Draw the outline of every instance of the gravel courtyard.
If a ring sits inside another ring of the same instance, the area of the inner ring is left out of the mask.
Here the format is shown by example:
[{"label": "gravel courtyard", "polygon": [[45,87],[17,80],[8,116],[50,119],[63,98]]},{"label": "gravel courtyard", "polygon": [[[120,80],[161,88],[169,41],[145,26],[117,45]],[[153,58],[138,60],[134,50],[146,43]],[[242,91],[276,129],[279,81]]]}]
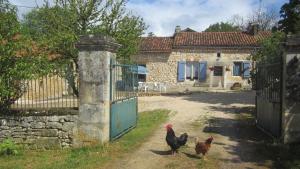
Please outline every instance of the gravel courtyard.
[{"label": "gravel courtyard", "polygon": [[[169,149],[165,141],[165,136],[166,132],[163,125],[155,132],[153,136],[134,152],[125,158],[117,161],[113,164],[112,168],[145,169],[178,168],[222,168],[226,169],[241,168],[268,168],[272,167],[272,160],[259,153],[261,140],[268,139],[262,132],[255,128],[255,124],[253,118],[255,97],[255,93],[251,91],[233,92],[221,92],[200,92],[182,95],[143,97],[139,97],[139,112],[156,109],[168,109],[172,111],[171,115],[168,123],[172,124],[177,135],[186,131],[189,135],[189,140],[186,146],[181,148],[176,156],[171,156]],[[214,136],[214,141],[206,159],[204,161],[201,156],[196,156],[194,150],[194,142],[196,136],[203,140],[203,141],[210,136]]]}]

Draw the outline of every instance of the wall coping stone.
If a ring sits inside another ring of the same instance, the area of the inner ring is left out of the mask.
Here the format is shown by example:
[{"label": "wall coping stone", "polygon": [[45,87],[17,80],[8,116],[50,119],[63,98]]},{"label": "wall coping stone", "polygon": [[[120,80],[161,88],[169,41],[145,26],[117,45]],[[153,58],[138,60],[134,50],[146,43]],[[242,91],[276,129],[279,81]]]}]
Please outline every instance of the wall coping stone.
[{"label": "wall coping stone", "polygon": [[76,44],[76,46],[79,50],[80,51],[107,51],[115,53],[121,46],[121,45],[117,43],[114,39],[108,36],[102,35],[83,35],[81,36],[80,36],[79,40]]},{"label": "wall coping stone", "polygon": [[300,50],[300,35],[289,35],[288,34],[287,39],[285,44],[286,50],[288,53],[292,53],[299,52]]},{"label": "wall coping stone", "polygon": [[49,109],[37,109],[19,110],[15,109],[11,110],[8,112],[0,112],[0,116],[51,116],[55,115],[59,116],[72,115],[78,115],[79,113],[79,112],[78,108],[53,108]]}]

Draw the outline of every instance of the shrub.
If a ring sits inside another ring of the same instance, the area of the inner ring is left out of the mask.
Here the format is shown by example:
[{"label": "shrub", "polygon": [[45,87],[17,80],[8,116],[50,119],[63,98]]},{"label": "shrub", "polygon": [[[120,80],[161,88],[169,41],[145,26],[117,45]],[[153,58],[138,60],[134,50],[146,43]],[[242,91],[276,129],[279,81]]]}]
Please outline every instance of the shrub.
[{"label": "shrub", "polygon": [[6,139],[1,143],[0,144],[0,156],[7,155],[15,155],[19,154],[18,149],[19,149],[17,145],[11,140],[13,139]]}]

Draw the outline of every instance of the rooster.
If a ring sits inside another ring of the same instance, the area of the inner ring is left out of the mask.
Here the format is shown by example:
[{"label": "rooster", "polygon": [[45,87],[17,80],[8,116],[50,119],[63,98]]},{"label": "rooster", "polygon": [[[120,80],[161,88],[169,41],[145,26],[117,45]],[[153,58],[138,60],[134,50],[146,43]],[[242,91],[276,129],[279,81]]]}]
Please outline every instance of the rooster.
[{"label": "rooster", "polygon": [[167,144],[171,147],[172,155],[174,155],[175,151],[177,154],[177,150],[182,146],[186,144],[188,138],[188,134],[186,133],[183,134],[178,137],[177,138],[173,129],[172,130],[172,126],[173,125],[169,124],[167,125],[166,126],[167,131],[166,140]]},{"label": "rooster", "polygon": [[196,137],[195,144],[196,144],[195,148],[196,154],[198,154],[202,153],[203,156],[205,156],[209,150],[211,146],[212,140],[213,142],[213,137],[211,137],[205,140],[207,141],[204,142],[199,142],[197,138]]}]

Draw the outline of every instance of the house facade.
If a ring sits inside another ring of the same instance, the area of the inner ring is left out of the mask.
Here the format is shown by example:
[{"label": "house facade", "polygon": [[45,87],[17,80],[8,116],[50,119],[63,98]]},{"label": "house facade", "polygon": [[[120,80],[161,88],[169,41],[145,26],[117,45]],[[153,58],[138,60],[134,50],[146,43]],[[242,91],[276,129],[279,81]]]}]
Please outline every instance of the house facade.
[{"label": "house facade", "polygon": [[271,35],[271,32],[257,32],[254,27],[247,32],[196,32],[190,29],[186,29],[182,31],[177,27],[173,37],[143,37],[141,43],[139,53],[133,58],[138,64],[146,67],[149,73],[144,77],[144,81],[149,82],[164,82],[167,86],[180,85],[188,85],[208,87],[217,87],[229,89],[236,83],[240,84],[242,86],[249,86],[250,71],[252,67],[251,54],[259,48],[259,41]]}]

